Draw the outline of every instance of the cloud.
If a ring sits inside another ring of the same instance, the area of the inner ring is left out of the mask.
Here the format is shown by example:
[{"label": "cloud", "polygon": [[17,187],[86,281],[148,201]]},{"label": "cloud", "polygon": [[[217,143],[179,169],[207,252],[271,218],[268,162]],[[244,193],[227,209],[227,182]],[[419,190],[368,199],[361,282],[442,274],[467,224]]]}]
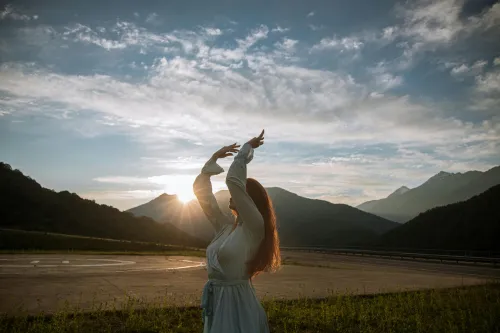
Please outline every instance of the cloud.
[{"label": "cloud", "polygon": [[[370,91],[350,77],[331,72],[278,65],[268,58],[254,60],[254,70],[250,76],[244,76],[226,66],[226,70],[208,76],[200,67],[200,62],[177,57],[171,60],[159,59],[152,67],[149,82],[141,83],[126,83],[104,75],[72,76],[57,74],[34,68],[4,65],[0,71],[4,79],[0,84],[0,89],[8,95],[31,99],[40,103],[52,103],[54,112],[58,109],[55,105],[60,105],[61,110],[94,110],[100,114],[114,117],[114,126],[138,126],[133,130],[141,141],[166,142],[176,139],[198,142],[231,140],[236,128],[242,137],[254,135],[255,128],[268,127],[272,139],[278,142],[308,142],[312,144],[362,142],[416,142],[429,144],[438,140],[451,143],[466,140],[468,135],[481,133],[483,127],[462,122],[457,119],[440,118],[432,109],[410,102],[408,98],[386,95],[375,98],[369,97]],[[243,116],[245,120],[244,127],[240,122]],[[216,134],[212,131],[215,127],[219,129]]]},{"label": "cloud", "polygon": [[348,37],[338,38],[335,36],[332,38],[324,38],[317,44],[312,47],[312,51],[323,50],[335,49],[343,51],[353,51],[361,49],[363,47],[364,43],[360,41],[357,37]]},{"label": "cloud", "polygon": [[[318,44],[313,47],[317,50],[339,48],[342,40],[352,41],[350,49],[362,49],[366,52],[388,45],[394,46],[399,54],[383,60],[389,63],[393,72],[405,71],[414,66],[428,53],[436,53],[443,50],[450,51],[455,47],[458,53],[466,47],[465,42],[484,40],[485,43],[494,43],[500,33],[500,3],[496,3],[477,14],[467,16],[464,10],[465,0],[418,0],[397,3],[394,9],[394,14],[395,23],[378,30],[371,30],[354,33],[343,37],[325,38]],[[310,28],[317,31],[316,27]]]},{"label": "cloud", "polygon": [[156,13],[151,13],[146,17],[145,22],[154,25],[160,25],[163,21],[160,19],[158,14]]},{"label": "cloud", "polygon": [[476,80],[477,84],[476,88],[478,92],[489,94],[487,93],[500,93],[500,70],[497,69],[477,77]]},{"label": "cloud", "polygon": [[398,11],[405,21],[401,34],[414,39],[418,42],[429,43],[449,43],[464,27],[460,19],[460,15],[463,4],[463,0],[420,0],[422,1],[409,2],[407,7],[399,7]]},{"label": "cloud", "polygon": [[222,35],[222,31],[220,29],[216,28],[204,28],[206,33],[211,36],[217,36]]},{"label": "cloud", "polygon": [[310,24],[309,27],[312,31],[317,31],[322,30],[326,27],[323,26],[320,26],[312,24]]},{"label": "cloud", "polygon": [[17,11],[12,5],[8,4],[7,4],[4,9],[0,12],[0,20],[4,20],[8,19],[20,21],[25,21],[36,20],[38,19],[38,15],[29,16],[25,14],[23,14]]},{"label": "cloud", "polygon": [[308,13],[306,17],[309,18],[314,16],[316,14],[314,13],[316,12],[312,11]]},{"label": "cloud", "polygon": [[262,25],[257,28],[252,30],[248,36],[244,39],[239,39],[237,40],[238,44],[243,50],[247,50],[248,49],[259,41],[267,38],[269,31],[268,27],[264,25]]},{"label": "cloud", "polygon": [[289,28],[284,28],[278,25],[278,27],[277,25],[275,29],[274,27],[271,31],[272,32],[282,33],[287,32],[291,29]]},{"label": "cloud", "polygon": [[[360,83],[348,74],[326,70],[312,69],[301,66],[299,56],[289,57],[301,43],[286,37],[266,51],[251,47],[268,37],[269,28],[262,25],[252,30],[243,38],[237,39],[237,48],[223,48],[210,44],[213,33],[205,28],[189,31],[177,31],[155,34],[128,22],[117,22],[113,28],[119,33],[118,38],[110,44],[98,29],[76,24],[61,35],[76,40],[121,50],[122,45],[149,49],[169,47],[173,44],[182,45],[186,56],[172,50],[168,57],[157,56],[152,63],[141,65],[147,67],[145,80],[132,82],[106,75],[64,75],[34,66],[4,64],[1,69],[4,79],[0,84],[0,89],[9,96],[46,103],[56,103],[52,110],[92,110],[102,115],[117,117],[111,122],[115,127],[134,128],[139,139],[147,142],[177,139],[199,142],[206,140],[229,138],[234,129],[240,127],[239,118],[244,117],[247,124],[243,133],[252,134],[251,127],[262,128],[262,115],[266,118],[283,142],[301,140],[317,144],[332,140],[330,133],[335,133],[335,142],[430,142],[437,139],[452,142],[459,134],[481,132],[480,125],[471,125],[456,119],[444,118],[433,110],[433,105],[419,105],[406,96],[394,96],[385,92],[403,83],[403,78],[388,71],[389,64],[378,65],[372,70],[370,83]],[[336,48],[352,50],[362,47],[356,39],[346,37],[327,40],[323,44]],[[221,130],[216,134],[211,133],[214,125]]]},{"label": "cloud", "polygon": [[389,66],[384,62],[380,62],[374,67],[368,68],[368,72],[372,74],[375,88],[378,93],[387,91],[395,87],[400,86],[403,82],[402,76],[398,76],[391,73]]},{"label": "cloud", "polygon": [[73,37],[73,41],[87,43],[96,45],[103,48],[107,50],[116,49],[122,49],[126,48],[129,44],[122,40],[112,40],[100,37],[99,35],[99,31],[95,31],[89,27],[80,24],[76,24],[75,26],[68,28],[63,34],[63,38]]},{"label": "cloud", "polygon": [[141,190],[118,190],[108,191],[110,190],[102,191],[98,191],[84,192],[79,195],[82,197],[88,199],[99,201],[110,201],[108,200],[116,201],[129,200],[133,199],[138,200],[143,200],[152,199],[166,192],[160,189],[160,190],[143,189]]},{"label": "cloud", "polygon": [[278,42],[275,44],[278,49],[281,49],[290,52],[294,50],[298,42],[298,40],[296,40],[290,39],[285,37],[281,42]]},{"label": "cloud", "polygon": [[387,41],[393,41],[398,36],[399,32],[399,27],[395,26],[388,26],[390,27],[386,27],[382,30],[382,34],[380,38],[381,39]]},{"label": "cloud", "polygon": [[402,84],[403,80],[401,76],[395,76],[389,73],[382,73],[384,74],[377,75],[375,79],[376,85],[383,91],[389,90]]},{"label": "cloud", "polygon": [[491,114],[492,118],[485,122],[485,127],[488,126],[488,131],[494,131],[498,130],[498,125],[500,122],[500,118],[497,117],[500,113],[500,68],[497,66],[491,70],[476,76],[475,77],[475,84],[472,91],[470,101],[472,110],[478,110],[486,114]]},{"label": "cloud", "polygon": [[[98,177],[93,179],[95,182],[118,185],[127,185],[129,190],[120,192],[126,195],[125,198],[144,197],[144,196],[149,197],[154,193],[158,195],[162,193],[176,194],[189,192],[192,187],[192,185],[202,166],[197,170],[193,170],[192,174],[176,174],[174,173],[162,175],[146,177],[128,177],[118,176]],[[225,189],[224,181],[216,180],[212,183],[214,191]]]},{"label": "cloud", "polygon": [[434,51],[441,48],[450,46],[473,36],[479,36],[486,31],[495,33],[500,31],[500,5],[498,2],[478,15],[462,18],[463,8],[465,2],[462,0],[418,0],[420,1],[408,2],[395,8],[399,18],[403,19],[403,24],[396,26],[398,37],[405,38],[405,42],[401,44],[403,48],[403,52],[400,67],[404,68],[409,66],[415,61],[416,56],[426,51]]},{"label": "cloud", "polygon": [[489,63],[486,62],[488,61],[480,60],[469,66],[466,64],[462,64],[458,66],[453,67],[450,73],[453,76],[460,79],[466,76],[476,76],[483,72],[485,66]]}]

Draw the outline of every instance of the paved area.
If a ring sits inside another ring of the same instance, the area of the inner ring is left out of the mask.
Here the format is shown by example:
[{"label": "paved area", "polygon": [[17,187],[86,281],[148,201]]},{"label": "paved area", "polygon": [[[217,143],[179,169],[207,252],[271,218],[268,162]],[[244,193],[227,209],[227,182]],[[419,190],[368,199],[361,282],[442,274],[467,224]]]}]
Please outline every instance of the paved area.
[{"label": "paved area", "polygon": [[171,257],[159,256],[136,256],[78,255],[55,255],[0,255],[0,275],[36,275],[59,274],[89,274],[114,273],[163,271],[205,267],[202,259],[198,258]]},{"label": "paved area", "polygon": [[[0,255],[0,312],[13,313],[27,312],[35,314],[42,311],[46,313],[54,312],[69,306],[85,310],[91,310],[103,306],[110,308],[119,308],[127,302],[166,305],[199,305],[202,288],[207,278],[203,258],[154,256],[60,255]],[[294,265],[284,265],[280,271],[274,274],[262,274],[256,278],[254,285],[261,299],[275,298],[318,297],[339,293],[346,294],[359,294],[446,287],[484,283],[500,277],[500,269],[475,266],[460,266],[445,264],[417,262],[311,253],[282,252],[283,259]]]}]

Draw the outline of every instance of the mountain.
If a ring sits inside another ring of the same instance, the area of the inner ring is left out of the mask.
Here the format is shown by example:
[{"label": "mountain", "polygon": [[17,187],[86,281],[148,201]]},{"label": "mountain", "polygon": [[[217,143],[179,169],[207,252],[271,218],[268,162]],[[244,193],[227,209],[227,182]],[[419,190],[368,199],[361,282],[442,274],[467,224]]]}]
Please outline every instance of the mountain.
[{"label": "mountain", "polygon": [[[398,224],[359,210],[350,206],[341,204],[335,204],[325,201],[305,198],[277,187],[267,188],[276,212],[280,244],[284,246],[339,246],[351,244],[359,244],[370,239],[374,239],[379,235],[399,225]],[[183,206],[170,199],[168,195],[163,195],[143,205],[134,208],[128,211],[136,215],[144,215],[154,218],[158,221],[168,221],[174,224],[180,229],[192,235],[209,241],[213,235],[213,229],[204,215],[198,202],[194,200]],[[228,206],[230,194],[226,189],[214,194],[221,208],[225,213],[230,214]]]},{"label": "mountain", "polygon": [[205,216],[197,200],[193,200],[185,204],[176,199],[175,195],[162,194],[158,197],[142,205],[126,210],[136,216],[146,216],[154,219],[155,221],[163,223],[169,223],[174,225],[181,230],[189,234],[208,241],[214,236],[214,230],[208,220]]},{"label": "mountain", "polygon": [[[375,208],[379,202],[379,200],[372,200],[361,204],[356,207],[361,210],[362,210],[367,212]],[[403,194],[410,190],[407,186],[402,186],[390,194],[387,198],[392,198],[399,195]]]},{"label": "mountain", "polygon": [[500,211],[498,207],[500,195],[500,185],[496,185],[483,193],[464,201],[432,209],[419,215],[407,223],[396,228],[381,236],[377,245],[389,247],[396,247],[430,249],[476,250],[495,251],[500,251]]},{"label": "mountain", "polygon": [[456,173],[440,172],[429,179],[424,183],[416,188],[400,191],[399,190],[384,199],[368,201],[356,207],[362,210],[383,217],[390,220],[404,223],[429,209],[436,207],[466,200],[487,190],[487,189],[500,183],[500,165],[485,172],[475,171],[471,171],[463,173]]},{"label": "mountain", "polygon": [[0,212],[0,227],[25,230],[40,231],[125,240],[162,243],[177,245],[200,247],[206,246],[206,242],[189,235],[168,223],[161,224],[148,217],[135,217],[129,213],[121,212],[117,209],[106,205],[100,205],[91,200],[82,199],[77,195],[67,191],[57,192],[44,188],[34,180],[17,170],[13,170],[10,165],[0,162],[0,201],[2,205]]},{"label": "mountain", "polygon": [[388,196],[388,198],[395,197],[403,194],[409,191],[410,189],[408,187],[404,186],[402,186]]}]

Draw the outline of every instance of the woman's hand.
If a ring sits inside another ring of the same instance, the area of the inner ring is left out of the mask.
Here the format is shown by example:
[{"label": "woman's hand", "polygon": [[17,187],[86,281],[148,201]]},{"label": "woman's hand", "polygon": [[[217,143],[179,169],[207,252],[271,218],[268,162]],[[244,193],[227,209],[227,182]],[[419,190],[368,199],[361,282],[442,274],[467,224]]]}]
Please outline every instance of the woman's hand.
[{"label": "woman's hand", "polygon": [[260,146],[264,144],[264,128],[261,133],[258,137],[255,137],[248,141],[247,143],[249,143],[254,149],[259,147]]},{"label": "woman's hand", "polygon": [[241,146],[236,143],[233,144],[228,146],[225,146],[223,147],[213,154],[213,156],[215,159],[224,158],[229,156],[233,156],[233,153],[237,153],[239,149],[237,149]]}]

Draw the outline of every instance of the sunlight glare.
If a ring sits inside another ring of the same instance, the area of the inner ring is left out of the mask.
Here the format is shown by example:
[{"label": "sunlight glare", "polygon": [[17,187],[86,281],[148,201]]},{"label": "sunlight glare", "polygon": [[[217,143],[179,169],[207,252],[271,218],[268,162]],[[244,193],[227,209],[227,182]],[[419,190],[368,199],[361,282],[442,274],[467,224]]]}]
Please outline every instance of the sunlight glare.
[{"label": "sunlight glare", "polygon": [[194,195],[191,189],[192,188],[187,188],[183,189],[179,189],[176,194],[177,194],[178,199],[183,203],[185,204],[194,199],[195,196]]}]

